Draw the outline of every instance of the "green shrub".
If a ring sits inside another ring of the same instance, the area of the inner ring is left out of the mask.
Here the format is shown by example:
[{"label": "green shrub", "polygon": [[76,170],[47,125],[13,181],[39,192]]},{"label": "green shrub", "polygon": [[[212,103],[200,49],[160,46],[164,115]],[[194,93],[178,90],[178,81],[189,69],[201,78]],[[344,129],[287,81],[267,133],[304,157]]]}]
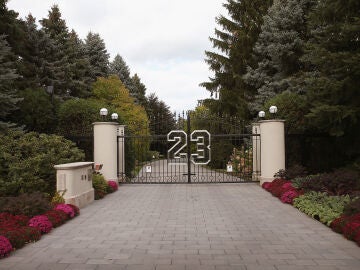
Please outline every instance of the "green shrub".
[{"label": "green shrub", "polygon": [[14,215],[25,215],[29,217],[42,214],[47,211],[51,209],[51,204],[48,197],[42,193],[38,192],[28,193],[22,194],[16,197],[8,197],[2,198],[2,202],[0,205],[0,212],[6,212],[10,213]]},{"label": "green shrub", "polygon": [[329,227],[331,222],[342,214],[344,209],[345,205],[348,204],[351,200],[349,195],[339,196],[330,196],[325,193],[312,191],[294,199],[293,205],[301,211],[325,224]]},{"label": "green shrub", "polygon": [[95,199],[100,199],[104,197],[108,192],[107,193],[108,188],[108,184],[103,175],[99,174],[93,174],[93,180],[92,178],[93,187],[95,191]]},{"label": "green shrub", "polygon": [[16,130],[8,130],[7,132],[0,134],[0,196],[18,196],[19,194],[37,191],[45,192],[50,194],[54,194],[56,187],[56,173],[53,165],[78,161],[82,161],[84,157],[83,152],[76,148],[74,143],[59,136],[42,134],[33,132],[27,133]]}]

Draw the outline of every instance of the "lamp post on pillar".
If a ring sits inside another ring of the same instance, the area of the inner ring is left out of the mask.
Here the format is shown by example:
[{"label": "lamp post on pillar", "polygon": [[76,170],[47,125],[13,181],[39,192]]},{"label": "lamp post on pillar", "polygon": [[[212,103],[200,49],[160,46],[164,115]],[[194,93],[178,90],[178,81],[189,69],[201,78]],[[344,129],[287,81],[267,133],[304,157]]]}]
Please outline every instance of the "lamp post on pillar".
[{"label": "lamp post on pillar", "polygon": [[[281,169],[285,169],[285,143],[284,120],[274,119],[269,120],[263,120],[259,121],[260,135],[261,159],[261,168],[260,185],[264,182],[269,182],[273,181],[275,173]],[[277,106],[271,106],[269,112],[273,115],[277,114]],[[262,115],[265,116],[265,112],[264,111]]]}]

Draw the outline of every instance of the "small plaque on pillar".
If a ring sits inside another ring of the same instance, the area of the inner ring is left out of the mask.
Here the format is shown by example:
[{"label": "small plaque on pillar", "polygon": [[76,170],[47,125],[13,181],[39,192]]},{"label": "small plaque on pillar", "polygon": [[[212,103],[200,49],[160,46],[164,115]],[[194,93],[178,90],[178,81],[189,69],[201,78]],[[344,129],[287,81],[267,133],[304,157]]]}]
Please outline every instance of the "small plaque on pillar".
[{"label": "small plaque on pillar", "polygon": [[151,173],[152,171],[152,167],[149,165],[147,165],[146,168],[146,173]]},{"label": "small plaque on pillar", "polygon": [[227,172],[233,172],[233,168],[232,165],[227,165]]}]

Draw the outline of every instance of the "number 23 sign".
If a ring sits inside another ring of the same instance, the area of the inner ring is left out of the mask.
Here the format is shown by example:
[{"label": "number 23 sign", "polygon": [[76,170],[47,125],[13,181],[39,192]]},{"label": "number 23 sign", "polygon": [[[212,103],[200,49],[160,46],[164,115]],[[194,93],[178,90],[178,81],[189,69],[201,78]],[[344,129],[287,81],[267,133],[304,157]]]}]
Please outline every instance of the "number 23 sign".
[{"label": "number 23 sign", "polygon": [[168,158],[171,159],[173,158],[178,159],[183,158],[187,158],[186,148],[188,143],[195,142],[196,144],[196,152],[191,154],[191,161],[193,164],[204,165],[208,164],[211,159],[211,154],[210,141],[211,137],[209,132],[206,130],[197,130],[193,131],[190,135],[190,141],[187,135],[184,130],[171,130],[167,135],[167,142],[174,142],[168,151]]}]

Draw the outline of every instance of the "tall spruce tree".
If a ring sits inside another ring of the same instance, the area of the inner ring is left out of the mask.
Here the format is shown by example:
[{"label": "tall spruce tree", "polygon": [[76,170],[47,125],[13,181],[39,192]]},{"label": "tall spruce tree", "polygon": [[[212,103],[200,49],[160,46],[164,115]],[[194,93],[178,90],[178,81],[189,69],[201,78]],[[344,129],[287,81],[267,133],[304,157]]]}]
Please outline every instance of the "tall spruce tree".
[{"label": "tall spruce tree", "polygon": [[314,0],[275,0],[273,5],[269,9],[268,14],[264,16],[264,20],[258,40],[255,45],[254,50],[255,59],[257,63],[253,68],[249,66],[247,74],[244,75],[245,82],[252,86],[256,89],[256,95],[250,104],[250,108],[253,114],[262,109],[266,101],[278,94],[288,90],[293,90],[291,76],[298,72],[302,67],[299,59],[303,53],[304,44],[308,37],[306,19],[310,8],[313,6]]},{"label": "tall spruce tree", "polygon": [[170,131],[175,128],[176,120],[175,122],[174,116],[171,112],[169,106],[164,102],[157,97],[155,93],[151,93],[147,98],[145,107],[150,123],[149,122],[150,129],[152,134],[166,134]]},{"label": "tall spruce tree", "polygon": [[131,87],[132,89],[133,84],[130,74],[130,69],[122,57],[118,54],[117,54],[109,65],[109,73],[112,74],[117,75],[119,78],[128,89],[129,91]]},{"label": "tall spruce tree", "polygon": [[325,0],[317,2],[318,4],[310,16],[310,26],[312,37],[306,44],[306,52],[302,59],[304,63],[310,68],[306,74],[305,79],[308,90],[308,98],[311,103],[311,111],[307,116],[311,125],[319,131],[326,132],[335,136],[348,136],[347,140],[351,144],[349,150],[360,149],[358,137],[358,133],[360,130],[360,95],[359,95],[360,83],[360,2],[349,0]]},{"label": "tall spruce tree", "polygon": [[131,78],[133,86],[133,95],[137,102],[144,107],[146,106],[146,95],[145,97],[146,91],[146,87],[141,81],[140,77],[135,73]]},{"label": "tall spruce tree", "polygon": [[49,53],[47,56],[47,62],[50,63],[49,68],[47,71],[47,76],[46,85],[49,86],[50,85],[54,87],[54,93],[60,96],[67,96],[69,92],[69,70],[71,65],[71,61],[66,53],[67,49],[67,41],[69,37],[69,32],[65,21],[61,17],[61,13],[57,5],[53,5],[48,13],[48,17],[40,20],[42,27],[41,29],[50,37],[53,42],[52,46],[49,48]]},{"label": "tall spruce tree", "polygon": [[90,76],[93,82],[96,81],[97,77],[106,77],[109,71],[108,69],[109,61],[109,55],[107,52],[104,41],[101,38],[99,34],[95,33],[89,32],[85,40],[84,50],[86,56],[89,61],[90,65]]},{"label": "tall spruce tree", "polygon": [[0,129],[4,128],[7,124],[9,114],[13,111],[17,109],[17,104],[20,99],[17,97],[17,93],[14,87],[14,82],[18,75],[15,69],[15,63],[12,61],[13,55],[6,39],[5,35],[0,35],[0,109]]},{"label": "tall spruce tree", "polygon": [[220,95],[219,100],[211,103],[211,111],[216,113],[241,116],[243,117],[247,116],[247,102],[252,93],[252,89],[245,84],[243,80],[243,76],[246,72],[246,68],[253,65],[252,54],[253,47],[258,37],[263,18],[267,11],[268,7],[272,4],[272,0],[228,0],[223,6],[227,9],[229,17],[221,15],[216,19],[222,30],[215,29],[215,37],[209,38],[217,52],[206,51],[206,62],[208,63],[210,70],[214,72],[214,76],[210,78],[210,82],[206,82],[199,84],[212,93],[218,91]]}]

